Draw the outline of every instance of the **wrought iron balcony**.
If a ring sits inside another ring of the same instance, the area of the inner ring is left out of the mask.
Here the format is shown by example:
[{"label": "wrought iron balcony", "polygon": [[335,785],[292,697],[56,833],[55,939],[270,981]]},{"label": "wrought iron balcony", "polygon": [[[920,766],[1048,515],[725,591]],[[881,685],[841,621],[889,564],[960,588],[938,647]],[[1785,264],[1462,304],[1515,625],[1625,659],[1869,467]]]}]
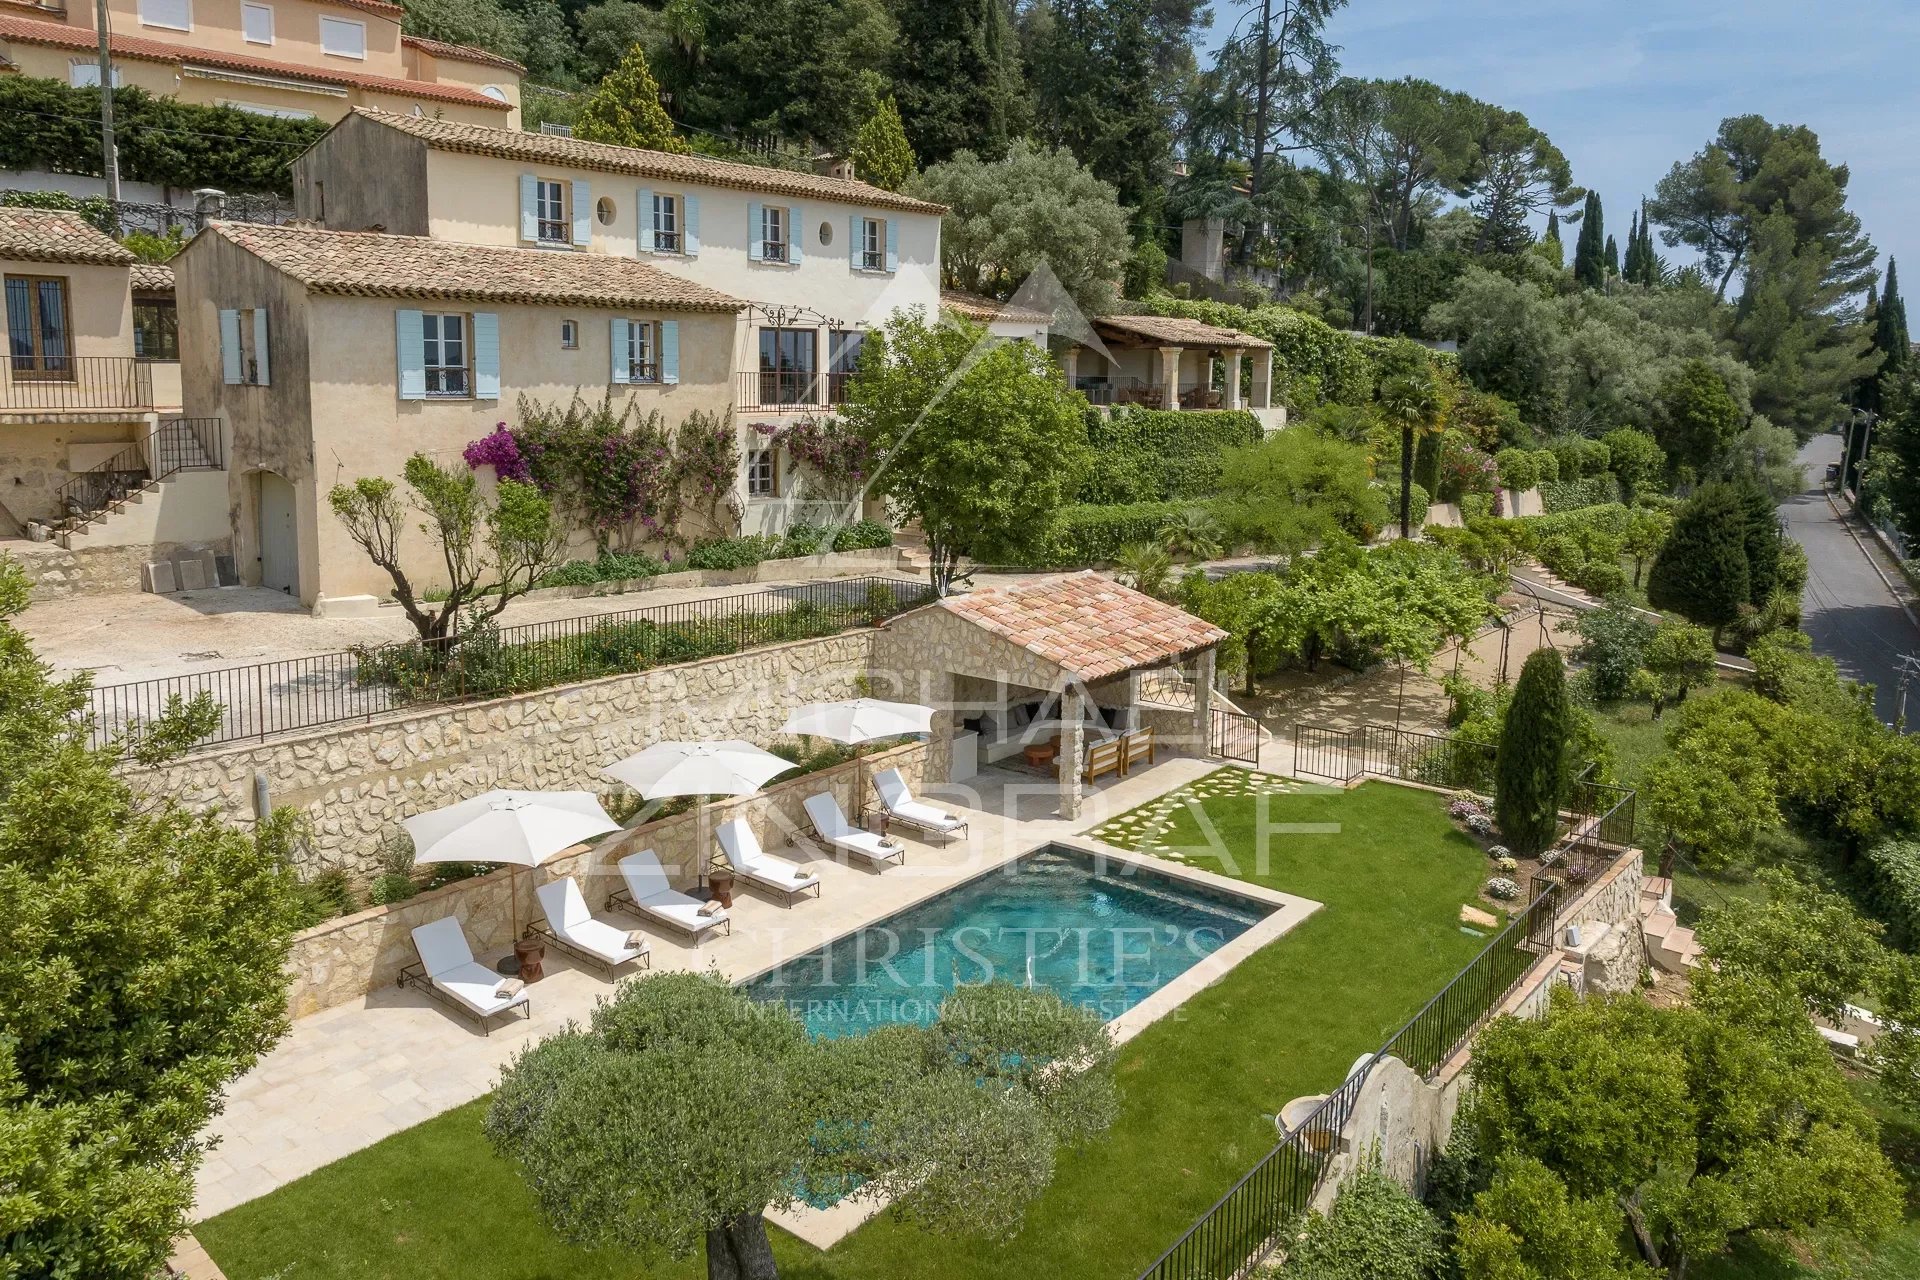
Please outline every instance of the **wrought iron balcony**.
[{"label": "wrought iron balcony", "polygon": [[75,411],[108,410],[148,411],[154,407],[151,364],[131,357],[63,356],[15,356],[0,361],[0,411]]}]

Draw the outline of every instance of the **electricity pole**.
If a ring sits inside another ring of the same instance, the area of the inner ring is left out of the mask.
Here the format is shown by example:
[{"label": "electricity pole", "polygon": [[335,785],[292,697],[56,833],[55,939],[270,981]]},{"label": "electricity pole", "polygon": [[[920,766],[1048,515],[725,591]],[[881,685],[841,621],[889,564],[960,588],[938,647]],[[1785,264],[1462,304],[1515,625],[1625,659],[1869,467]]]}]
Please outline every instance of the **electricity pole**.
[{"label": "electricity pole", "polygon": [[1898,679],[1894,723],[1895,731],[1904,732],[1907,721],[1907,698],[1910,683],[1913,677],[1920,674],[1920,654],[1908,653],[1898,660]]},{"label": "electricity pole", "polygon": [[107,188],[107,198],[115,206],[112,215],[116,226],[121,192],[118,172],[112,96],[113,79],[110,46],[110,32],[107,0],[96,0],[96,15],[98,30],[99,79],[101,100],[101,127],[103,154],[103,171]]}]

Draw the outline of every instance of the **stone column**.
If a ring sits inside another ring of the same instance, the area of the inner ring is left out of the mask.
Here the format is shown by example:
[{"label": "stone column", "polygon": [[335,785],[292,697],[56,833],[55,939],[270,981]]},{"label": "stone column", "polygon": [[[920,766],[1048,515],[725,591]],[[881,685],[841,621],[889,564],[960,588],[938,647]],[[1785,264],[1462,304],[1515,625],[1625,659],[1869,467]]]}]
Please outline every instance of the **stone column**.
[{"label": "stone column", "polygon": [[[929,696],[926,702],[937,710],[930,722],[927,765],[927,783],[944,783],[951,777],[954,734],[962,715],[955,707],[955,680],[949,671],[928,672],[925,685]],[[866,794],[859,798],[863,809],[870,796],[874,795],[869,780]]]},{"label": "stone column", "polygon": [[1228,409],[1241,409],[1240,389],[1243,355],[1243,349],[1233,348],[1228,351],[1226,359],[1226,385],[1224,401],[1224,407]]},{"label": "stone column", "polygon": [[1070,391],[1076,387],[1078,374],[1077,370],[1080,347],[1076,344],[1070,344],[1065,349],[1061,359],[1061,363],[1065,385]]},{"label": "stone column", "polygon": [[1178,397],[1179,368],[1182,349],[1178,347],[1159,347],[1164,398],[1163,407],[1169,410],[1176,410],[1180,407]]},{"label": "stone column", "polygon": [[1060,712],[1063,722],[1057,765],[1059,770],[1060,817],[1071,820],[1079,817],[1081,806],[1081,774],[1084,744],[1084,690],[1076,683],[1070,683],[1061,691]]},{"label": "stone column", "polygon": [[1195,754],[1202,758],[1211,757],[1211,717],[1213,702],[1213,688],[1216,672],[1216,649],[1208,648],[1198,655],[1195,661],[1194,684],[1194,731],[1196,747]]},{"label": "stone column", "polygon": [[1262,409],[1272,408],[1273,354],[1272,347],[1260,349],[1257,357],[1253,377],[1252,392],[1253,408]]}]

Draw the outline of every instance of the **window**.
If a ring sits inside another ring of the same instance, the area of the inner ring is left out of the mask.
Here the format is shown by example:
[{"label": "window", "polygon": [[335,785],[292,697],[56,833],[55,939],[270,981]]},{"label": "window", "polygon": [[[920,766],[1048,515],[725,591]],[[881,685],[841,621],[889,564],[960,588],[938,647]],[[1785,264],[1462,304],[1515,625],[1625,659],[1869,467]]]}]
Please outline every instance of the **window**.
[{"label": "window", "polygon": [[767,261],[784,262],[789,260],[789,245],[786,209],[774,206],[766,206],[762,212],[762,258]]},{"label": "window", "polygon": [[627,363],[630,383],[656,383],[660,380],[658,328],[655,322],[633,321],[627,327]]},{"label": "window", "polygon": [[273,9],[266,4],[242,3],[243,36],[247,43],[270,45],[274,44],[274,30]]},{"label": "window", "polygon": [[822,246],[831,246],[833,238],[833,229],[830,221],[822,221],[819,226],[819,239]]},{"label": "window", "polygon": [[66,281],[65,277],[8,276],[4,280],[11,368],[15,376],[48,380],[70,380],[73,376],[73,358]]},{"label": "window", "polygon": [[[69,77],[71,86],[81,88],[98,86],[100,82],[98,59],[71,59]],[[116,88],[121,87],[124,82],[120,68],[116,65],[113,69],[113,83]]]},{"label": "window", "polygon": [[573,320],[562,320],[561,325],[561,347],[568,350],[579,349],[579,331],[578,322]]},{"label": "window", "polygon": [[192,30],[191,0],[140,0],[139,8],[140,20],[143,25],[186,31]]},{"label": "window", "polygon": [[778,470],[774,448],[765,448],[749,453],[746,460],[746,484],[748,498],[774,498],[778,496]]},{"label": "window", "polygon": [[656,194],[652,197],[653,247],[655,252],[668,253],[681,253],[683,248],[679,197],[669,194]]},{"label": "window", "polygon": [[829,334],[828,402],[836,405],[845,403],[847,385],[856,369],[866,334],[860,331],[832,330]]},{"label": "window", "polygon": [[432,397],[463,397],[470,394],[465,315],[427,313],[422,316],[423,349],[427,396]]},{"label": "window", "polygon": [[814,404],[818,401],[816,365],[817,330],[762,328],[760,332],[760,405]]},{"label": "window", "polygon": [[362,60],[366,57],[366,28],[363,22],[321,16],[319,26],[323,52],[329,55]]},{"label": "window", "polygon": [[317,220],[324,222],[326,217],[325,184],[321,181],[315,181],[314,186],[316,213]]},{"label": "window", "polygon": [[602,197],[596,202],[595,214],[597,221],[604,226],[611,226],[617,215],[616,207],[610,197]]},{"label": "window", "polygon": [[871,218],[862,218],[860,226],[861,233],[860,258],[862,270],[881,271],[886,269],[885,242],[885,224],[883,220]]},{"label": "window", "polygon": [[571,222],[566,211],[566,183],[558,180],[540,179],[536,186],[535,210],[537,221],[537,238],[542,244],[572,244]]},{"label": "window", "polygon": [[266,325],[266,315],[260,308],[238,309],[230,313],[234,318],[234,346],[238,359],[238,377],[232,380],[240,385],[268,386],[266,353],[264,349]]},{"label": "window", "polygon": [[176,302],[172,299],[135,299],[132,308],[134,332],[135,357],[139,359],[170,361],[179,360]]},{"label": "window", "polygon": [[480,92],[484,95],[497,102],[508,103],[510,99],[505,89],[497,85],[488,84],[481,87]]}]

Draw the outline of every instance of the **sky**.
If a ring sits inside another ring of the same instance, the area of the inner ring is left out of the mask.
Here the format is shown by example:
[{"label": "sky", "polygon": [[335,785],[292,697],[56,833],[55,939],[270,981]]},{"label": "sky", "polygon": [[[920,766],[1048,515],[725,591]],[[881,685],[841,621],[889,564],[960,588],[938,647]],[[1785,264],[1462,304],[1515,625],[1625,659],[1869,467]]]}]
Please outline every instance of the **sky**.
[{"label": "sky", "polygon": [[[1569,156],[1577,183],[1601,192],[1609,231],[1624,243],[1631,211],[1674,163],[1705,146],[1726,116],[1756,112],[1776,123],[1806,124],[1820,137],[1823,156],[1850,166],[1849,202],[1881,254],[1909,260],[1920,270],[1920,0],[1444,0],[1351,0],[1328,27],[1346,74],[1368,78],[1416,76],[1523,113]],[[1215,27],[1204,43],[1215,47],[1245,9],[1233,0],[1215,0]],[[1660,247],[1662,253],[1685,261],[1692,255]]]}]

